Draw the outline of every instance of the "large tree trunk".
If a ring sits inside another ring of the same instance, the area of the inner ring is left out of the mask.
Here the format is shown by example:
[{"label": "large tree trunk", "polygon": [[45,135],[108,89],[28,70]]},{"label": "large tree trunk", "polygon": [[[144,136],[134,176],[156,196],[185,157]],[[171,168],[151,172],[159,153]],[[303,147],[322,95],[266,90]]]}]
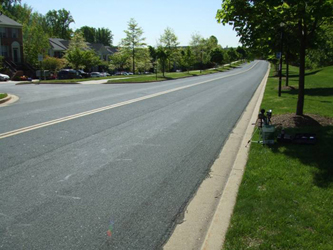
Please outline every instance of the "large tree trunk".
[{"label": "large tree trunk", "polygon": [[286,62],[286,86],[289,86],[289,53],[287,53]]},{"label": "large tree trunk", "polygon": [[306,44],[306,28],[301,19],[298,24],[299,28],[300,44],[300,58],[299,77],[299,82],[298,97],[296,115],[303,115],[304,101],[304,96],[305,76],[305,64]]},{"label": "large tree trunk", "polygon": [[286,85],[284,86],[289,86],[289,51],[287,51],[286,56]]},{"label": "large tree trunk", "polygon": [[165,59],[162,64],[163,77],[165,77],[165,63],[166,65]]}]

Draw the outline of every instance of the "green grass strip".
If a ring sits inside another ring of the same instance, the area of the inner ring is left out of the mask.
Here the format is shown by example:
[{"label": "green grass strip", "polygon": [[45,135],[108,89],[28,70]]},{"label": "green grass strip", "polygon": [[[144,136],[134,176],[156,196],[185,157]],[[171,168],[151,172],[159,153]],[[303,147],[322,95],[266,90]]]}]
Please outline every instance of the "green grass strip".
[{"label": "green grass strip", "polygon": [[[246,169],[239,191],[237,201],[226,238],[224,249],[333,249],[333,165],[332,161],[333,143],[333,126],[306,127],[301,129],[286,129],[286,133],[307,132],[316,134],[319,142],[315,145],[275,144],[271,146],[264,146],[257,144],[252,144]],[[304,109],[305,113],[317,114],[322,116],[333,117],[332,107],[333,99],[333,67],[329,67],[314,71],[308,71],[306,78],[305,104]],[[293,67],[291,68],[292,75],[290,84],[297,89],[284,89],[280,99],[277,94],[278,80],[274,77],[272,69],[267,85],[264,98],[261,106],[266,109],[273,109],[273,114],[295,113],[297,97],[298,69]]]},{"label": "green grass strip", "polygon": [[124,79],[112,80],[112,79],[107,82],[108,84],[117,83],[134,83],[153,82],[160,81],[173,80],[182,78],[189,77],[204,75],[216,73],[225,71],[236,67],[242,63],[238,63],[230,66],[223,67],[214,69],[202,70],[200,73],[200,70],[191,71],[187,72],[174,72],[172,73],[166,72],[163,78],[162,73],[158,73],[156,78],[156,74],[152,74],[148,75],[140,76],[135,75],[130,78]]}]

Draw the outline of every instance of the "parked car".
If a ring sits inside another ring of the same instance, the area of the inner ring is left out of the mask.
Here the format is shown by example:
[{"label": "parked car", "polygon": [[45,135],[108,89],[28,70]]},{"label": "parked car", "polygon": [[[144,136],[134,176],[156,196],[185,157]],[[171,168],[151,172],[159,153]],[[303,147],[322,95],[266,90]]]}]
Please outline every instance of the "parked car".
[{"label": "parked car", "polygon": [[106,72],[100,72],[101,76],[105,77],[110,76],[110,74]]},{"label": "parked car", "polygon": [[91,75],[89,76],[94,77],[102,77],[102,75],[98,72],[93,72],[89,74]]},{"label": "parked car", "polygon": [[78,71],[71,69],[63,69],[58,72],[58,79],[78,79],[82,78],[82,77]]},{"label": "parked car", "polygon": [[78,70],[78,71],[83,78],[89,78],[90,77],[90,73],[88,73],[82,70]]},{"label": "parked car", "polygon": [[11,78],[7,75],[5,74],[1,74],[0,72],[0,80],[2,81],[6,81],[10,79]]}]

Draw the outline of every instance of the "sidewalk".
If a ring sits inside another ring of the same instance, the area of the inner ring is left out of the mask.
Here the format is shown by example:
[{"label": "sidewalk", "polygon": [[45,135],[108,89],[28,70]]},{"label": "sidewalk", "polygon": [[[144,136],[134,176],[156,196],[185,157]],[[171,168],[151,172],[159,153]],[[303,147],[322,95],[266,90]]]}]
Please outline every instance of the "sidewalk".
[{"label": "sidewalk", "polygon": [[128,79],[133,77],[125,77],[123,78],[113,78],[107,79],[97,80],[81,81],[77,83],[82,84],[104,84],[111,80],[111,81],[115,80],[124,79]]}]

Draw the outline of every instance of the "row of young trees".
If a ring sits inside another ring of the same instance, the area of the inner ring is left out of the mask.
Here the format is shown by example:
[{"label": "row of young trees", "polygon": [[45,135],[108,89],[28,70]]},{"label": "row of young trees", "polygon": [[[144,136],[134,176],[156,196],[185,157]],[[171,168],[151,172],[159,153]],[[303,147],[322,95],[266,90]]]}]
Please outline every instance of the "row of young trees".
[{"label": "row of young trees", "polygon": [[305,71],[307,59],[310,64],[317,61],[318,65],[325,65],[333,62],[331,55],[333,50],[332,43],[333,0],[300,0],[296,1],[292,0],[266,0],[260,1],[248,0],[244,1],[234,0],[223,0],[222,5],[216,16],[217,20],[223,24],[231,24],[234,28],[240,38],[240,42],[245,46],[257,52],[260,57],[267,58],[275,58],[276,52],[282,52],[286,62],[292,61],[299,66],[299,75],[298,98],[296,114],[303,116],[305,79]]},{"label": "row of young trees", "polygon": [[[84,26],[74,32],[69,26],[75,22],[73,17],[70,12],[64,9],[57,10],[51,10],[44,15],[39,14],[26,4],[22,5],[20,0],[2,0],[0,9],[7,15],[23,25],[23,39],[24,55],[25,61],[38,68],[39,67],[38,54],[44,54],[47,58],[44,61],[44,68],[54,69],[68,65],[74,68],[85,68],[89,69],[93,66],[101,65],[102,63],[94,52],[88,48],[85,42],[96,43],[101,43],[107,46],[112,46],[113,42],[113,35],[110,29]],[[133,18],[128,23],[128,28],[124,31],[125,35],[118,47],[118,51],[111,58],[109,69],[114,70],[129,70],[133,72],[142,72],[151,70],[157,64],[163,73],[167,71],[173,71],[177,69],[187,70],[194,69],[204,69],[237,60],[241,58],[245,58],[246,54],[244,48],[227,48],[223,49],[218,43],[216,37],[212,36],[206,39],[198,34],[193,34],[189,46],[184,47],[180,47],[177,36],[171,28],[166,28],[160,38],[156,47],[146,45],[143,30]],[[66,52],[63,60],[47,57],[49,47],[49,38],[59,38],[71,40],[69,48]]]},{"label": "row of young trees", "polygon": [[110,65],[110,69],[115,70],[129,70],[133,72],[144,72],[151,69],[158,64],[163,74],[167,71],[174,71],[177,69],[185,70],[196,69],[202,69],[214,67],[218,65],[245,58],[246,54],[245,49],[241,47],[236,48],[223,48],[219,45],[216,37],[212,36],[206,39],[197,33],[192,35],[189,46],[180,47],[178,38],[172,29],[167,27],[159,38],[157,47],[149,46],[146,44],[143,30],[133,18],[128,23],[128,28],[125,32],[125,37],[120,42],[118,51],[110,57],[111,61]]}]

